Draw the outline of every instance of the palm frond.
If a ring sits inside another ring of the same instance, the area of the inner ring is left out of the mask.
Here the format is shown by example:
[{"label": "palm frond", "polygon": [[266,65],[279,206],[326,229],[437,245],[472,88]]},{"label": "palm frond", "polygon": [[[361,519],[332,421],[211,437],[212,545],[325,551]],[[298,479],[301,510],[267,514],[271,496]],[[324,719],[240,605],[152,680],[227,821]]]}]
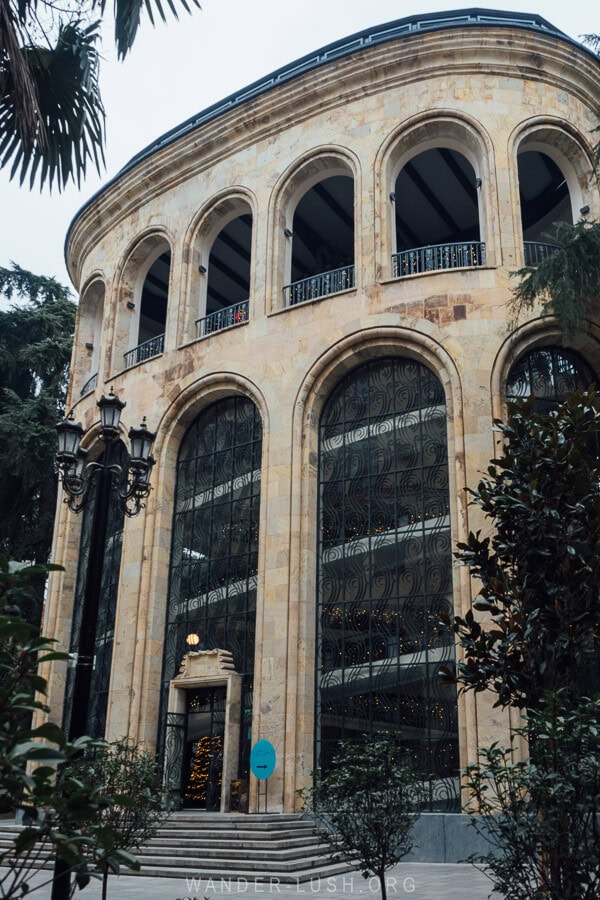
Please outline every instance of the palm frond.
[{"label": "palm frond", "polygon": [[[119,59],[123,59],[132,47],[140,24],[143,9],[154,26],[156,19],[166,22],[168,18],[167,13],[160,0],[114,0],[115,30],[115,42]],[[166,0],[170,13],[175,19],[179,19],[179,12],[182,7],[186,13],[191,13],[193,7],[201,8],[200,0]],[[97,0],[96,6],[103,16],[107,0]]]},{"label": "palm frond", "polygon": [[0,98],[4,98],[10,86],[11,100],[15,108],[20,136],[23,140],[33,140],[38,129],[38,101],[36,87],[25,58],[20,49],[25,41],[24,22],[18,7],[16,9],[11,3],[0,0]]},{"label": "palm frond", "polygon": [[104,161],[104,113],[99,86],[99,55],[95,45],[100,37],[100,21],[82,27],[78,21],[59,26],[55,47],[49,48],[31,45],[21,47],[19,51],[30,73],[37,94],[36,127],[32,135],[24,137],[15,100],[17,86],[8,72],[4,91],[0,98],[0,134],[4,135],[0,142],[0,168],[12,162],[10,177],[18,175],[21,185],[29,173],[30,187],[38,177],[41,188],[48,178],[50,188],[55,181],[60,191],[71,178],[79,185],[91,160],[99,172]]}]

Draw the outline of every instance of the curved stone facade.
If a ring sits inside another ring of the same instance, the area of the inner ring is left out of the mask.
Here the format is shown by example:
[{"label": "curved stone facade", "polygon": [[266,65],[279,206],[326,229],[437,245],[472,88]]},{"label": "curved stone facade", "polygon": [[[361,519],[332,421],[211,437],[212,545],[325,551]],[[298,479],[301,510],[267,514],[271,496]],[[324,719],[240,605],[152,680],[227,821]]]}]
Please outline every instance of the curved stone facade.
[{"label": "curved stone facade", "polygon": [[[128,403],[123,416],[129,427],[145,415],[156,436],[152,491],[145,511],[125,521],[116,605],[106,733],[156,746],[172,673],[162,670],[168,598],[174,596],[174,523],[178,455],[186,432],[211,405],[236,397],[251,400],[262,429],[255,551],[243,577],[252,580],[255,637],[252,712],[241,722],[247,740],[269,739],[277,751],[277,766],[268,786],[271,808],[291,810],[315,763],[315,697],[320,691],[322,636],[315,611],[328,550],[320,550],[325,445],[318,435],[322,413],[337,386],[358,367],[389,358],[417,362],[436,377],[445,397],[448,507],[444,513],[412,513],[408,520],[447,521],[448,549],[482,524],[465,497],[494,452],[492,417],[502,414],[508,371],[515,360],[533,348],[564,345],[555,321],[537,316],[510,326],[511,273],[548,242],[538,239],[555,209],[546,200],[550,188],[562,196],[562,218],[600,217],[600,196],[591,170],[600,80],[598,59],[537,17],[469,12],[402,22],[321,51],[316,63],[289,67],[264,85],[177,130],[142,153],[80,211],[67,235],[67,264],[81,295],[69,403],[86,429],[89,450],[97,445],[97,399],[111,388]],[[44,628],[63,648],[70,645],[82,521],[59,504],[53,559],[66,567],[52,578]],[[455,721],[456,766],[474,758],[477,746],[504,737],[509,721],[487,698],[459,697]],[[343,527],[342,558],[368,538],[369,571],[376,572],[374,532],[392,534],[394,547],[400,546],[403,515],[399,499],[378,532],[373,523]],[[468,573],[449,567],[453,607],[463,614],[472,603]],[[597,373],[600,364],[599,323],[590,319],[588,333],[574,348]],[[400,674],[403,650],[364,649],[361,663],[376,681],[376,666],[392,654]],[[51,674],[50,704],[56,717],[63,706],[65,670],[56,663]],[[396,406],[386,420],[397,433],[407,427]],[[221,532],[230,536],[240,514],[233,506]],[[201,523],[198,487],[187,501]],[[447,711],[447,698],[427,707],[431,716]],[[396,571],[405,573],[410,565],[396,548]],[[417,398],[409,409],[424,418],[427,403]],[[218,649],[228,651],[227,628],[218,636]],[[393,617],[407,607],[397,590]],[[256,782],[252,782],[249,808],[257,809]],[[231,573],[218,582],[231,597]],[[419,726],[412,717],[407,742]]]}]

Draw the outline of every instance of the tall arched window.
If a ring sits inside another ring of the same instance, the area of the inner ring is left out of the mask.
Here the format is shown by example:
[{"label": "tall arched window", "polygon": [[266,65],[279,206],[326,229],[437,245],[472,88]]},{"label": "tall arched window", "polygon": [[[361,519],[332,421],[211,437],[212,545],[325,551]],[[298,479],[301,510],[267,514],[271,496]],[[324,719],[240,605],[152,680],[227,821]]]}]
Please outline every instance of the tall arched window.
[{"label": "tall arched window", "polygon": [[252,712],[262,434],[260,417],[254,404],[246,398],[233,397],[217,402],[200,413],[187,432],[181,444],[178,461],[163,674],[165,694],[162,716],[166,779],[171,791],[180,796],[185,805],[218,809],[220,771],[210,774],[208,789],[195,790],[190,780],[201,765],[199,754],[203,746],[211,744],[214,757],[223,746],[224,696],[209,692],[190,696],[187,712],[178,714],[167,711],[166,698],[170,680],[177,675],[183,656],[190,650],[229,650],[235,671],[242,676],[241,717],[239,724],[239,778],[248,778]]},{"label": "tall arched window", "polygon": [[507,381],[507,400],[512,401],[534,396],[534,411],[544,413],[553,409],[564,400],[566,393],[578,390],[585,390],[591,385],[597,383],[594,372],[581,356],[575,351],[555,346],[546,346],[533,349],[526,353],[515,362],[510,370]]},{"label": "tall arched window", "polygon": [[427,367],[409,358],[385,358],[362,365],[346,376],[329,397],[321,416],[319,436],[319,552],[316,711],[317,764],[326,768],[340,741],[388,730],[394,732],[411,752],[430,787],[430,808],[456,810],[459,804],[457,707],[455,687],[443,683],[439,676],[440,665],[454,663],[454,635],[439,623],[440,613],[453,611],[450,532],[446,408],[442,384]]},{"label": "tall arched window", "polygon": [[[109,469],[99,471],[91,487],[89,499],[83,515],[70,647],[74,661],[68,670],[65,694],[64,728],[73,738],[86,734],[99,739],[105,737],[115,623],[124,523],[124,513],[118,492],[121,485],[113,472]],[[126,449],[119,443],[113,460],[126,471]]]}]

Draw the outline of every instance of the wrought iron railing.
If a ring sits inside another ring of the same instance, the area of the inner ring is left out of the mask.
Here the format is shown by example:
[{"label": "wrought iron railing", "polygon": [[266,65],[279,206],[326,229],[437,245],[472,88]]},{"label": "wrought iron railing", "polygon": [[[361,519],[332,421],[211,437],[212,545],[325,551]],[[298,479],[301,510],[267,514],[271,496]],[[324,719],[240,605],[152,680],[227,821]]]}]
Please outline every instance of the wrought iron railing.
[{"label": "wrought iron railing", "polygon": [[283,289],[285,306],[292,306],[306,301],[333,294],[355,287],[355,265],[349,265],[338,269],[318,274],[286,285]]},{"label": "wrought iron railing", "polygon": [[392,255],[392,271],[395,278],[439,270],[470,267],[476,267],[485,265],[485,242],[462,242],[449,244],[431,245],[402,251]]},{"label": "wrought iron railing", "polygon": [[150,339],[140,344],[136,347],[124,354],[125,362],[125,367],[128,368],[162,353],[164,349],[164,333]]},{"label": "wrought iron railing", "polygon": [[98,373],[96,372],[88,378],[82,387],[80,391],[80,395],[81,397],[95,389],[97,385]]},{"label": "wrought iron railing", "polygon": [[197,337],[203,337],[212,333],[241,324],[248,321],[249,315],[249,301],[246,300],[232,306],[223,309],[202,318],[196,320]]},{"label": "wrought iron railing", "polygon": [[524,261],[526,266],[536,266],[553,253],[560,248],[555,244],[531,241],[524,241]]}]

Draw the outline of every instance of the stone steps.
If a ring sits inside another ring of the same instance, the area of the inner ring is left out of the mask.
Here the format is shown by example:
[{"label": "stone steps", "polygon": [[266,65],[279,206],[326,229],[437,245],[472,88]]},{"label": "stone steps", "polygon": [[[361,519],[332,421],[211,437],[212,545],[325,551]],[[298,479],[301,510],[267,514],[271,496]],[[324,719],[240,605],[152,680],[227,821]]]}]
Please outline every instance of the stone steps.
[{"label": "stone steps", "polygon": [[[171,814],[154,837],[135,853],[142,867],[136,874],[123,869],[124,874],[134,874],[162,877],[189,877],[203,880],[212,879],[237,880],[239,884],[252,881],[288,884],[335,876],[352,870],[348,864],[331,862],[317,839],[314,824],[296,815],[260,814],[254,815],[177,812]],[[0,824],[0,852],[9,847],[12,839],[21,826]],[[43,867],[50,866],[50,854],[43,854],[47,861]]]}]

